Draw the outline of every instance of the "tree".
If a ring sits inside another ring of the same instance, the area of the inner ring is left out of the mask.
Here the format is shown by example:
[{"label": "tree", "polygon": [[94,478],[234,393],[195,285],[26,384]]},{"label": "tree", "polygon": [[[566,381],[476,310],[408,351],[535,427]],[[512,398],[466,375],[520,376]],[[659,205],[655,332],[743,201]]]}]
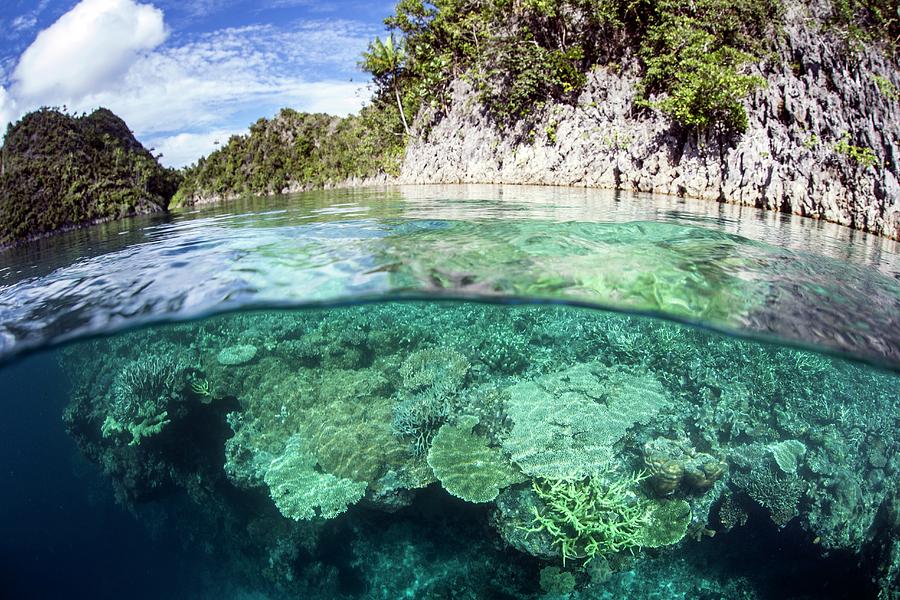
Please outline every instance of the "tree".
[{"label": "tree", "polygon": [[383,41],[378,37],[370,44],[369,49],[363,55],[362,68],[369,72],[373,75],[376,85],[382,90],[392,92],[396,100],[404,130],[408,136],[410,131],[403,106],[400,93],[400,82],[405,72],[407,55],[404,41],[397,42],[392,34]]}]

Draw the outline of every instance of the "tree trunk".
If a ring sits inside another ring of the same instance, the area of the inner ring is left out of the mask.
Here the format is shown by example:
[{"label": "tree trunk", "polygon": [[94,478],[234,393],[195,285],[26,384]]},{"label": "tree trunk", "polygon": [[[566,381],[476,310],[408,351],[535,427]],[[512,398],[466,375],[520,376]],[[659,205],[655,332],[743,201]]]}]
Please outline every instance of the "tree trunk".
[{"label": "tree trunk", "polygon": [[406,134],[410,136],[410,131],[405,115],[398,89],[395,84],[395,95],[404,129]]}]

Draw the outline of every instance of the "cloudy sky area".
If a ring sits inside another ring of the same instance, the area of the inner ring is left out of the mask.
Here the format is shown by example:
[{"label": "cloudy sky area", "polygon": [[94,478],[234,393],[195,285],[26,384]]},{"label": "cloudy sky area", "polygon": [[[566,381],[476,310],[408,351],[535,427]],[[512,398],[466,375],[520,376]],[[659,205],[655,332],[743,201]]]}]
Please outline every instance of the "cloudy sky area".
[{"label": "cloudy sky area", "polygon": [[214,149],[216,140],[224,143],[231,134],[244,132],[257,118],[273,116],[280,107],[342,115],[357,111],[368,98],[367,76],[357,70],[357,60],[371,38],[383,33],[382,20],[392,11],[393,1],[239,0],[0,0],[0,132],[28,111],[44,106],[65,106],[80,113],[103,105],[125,119],[142,143],[163,153],[162,163],[182,167]]}]

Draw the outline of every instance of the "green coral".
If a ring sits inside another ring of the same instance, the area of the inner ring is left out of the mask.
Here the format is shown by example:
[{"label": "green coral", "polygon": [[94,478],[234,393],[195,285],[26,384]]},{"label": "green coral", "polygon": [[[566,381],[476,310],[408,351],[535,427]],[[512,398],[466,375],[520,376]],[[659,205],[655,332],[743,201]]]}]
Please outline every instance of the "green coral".
[{"label": "green coral", "polygon": [[478,418],[468,415],[458,418],[456,425],[444,424],[435,436],[427,460],[437,478],[449,493],[468,502],[482,503],[493,501],[502,489],[514,483],[522,481],[520,474],[506,461],[498,449],[489,447],[487,439],[474,433],[473,429],[478,422]]},{"label": "green coral", "polygon": [[234,366],[244,364],[251,361],[257,354],[258,350],[256,346],[248,344],[242,344],[240,345],[230,346],[223,349],[217,354],[217,360],[220,365],[227,366]]},{"label": "green coral", "polygon": [[365,493],[367,487],[366,483],[338,477],[316,470],[317,461],[300,436],[293,436],[289,440],[283,454],[273,460],[267,469],[264,479],[270,490],[271,497],[282,514],[287,517],[296,520],[310,520],[316,518],[331,519],[346,511],[348,507],[358,501]]},{"label": "green coral", "polygon": [[101,427],[101,432],[104,437],[111,437],[120,433],[128,433],[132,438],[128,445],[138,445],[142,439],[158,434],[164,426],[170,423],[167,410],[160,413],[148,415],[129,422],[120,422],[110,415],[107,415]]},{"label": "green coral", "polygon": [[582,478],[600,473],[615,455],[613,447],[636,423],[648,423],[669,401],[661,384],[650,375],[608,370],[598,365],[582,364],[562,372],[546,376],[532,382],[519,383],[509,388],[508,413],[513,422],[513,427],[503,446],[514,462],[528,475],[553,479]]},{"label": "green coral", "polygon": [[797,440],[785,440],[777,443],[770,444],[768,448],[780,469],[785,473],[792,474],[796,473],[800,459],[805,455],[807,450],[805,445],[801,442]]},{"label": "green coral", "polygon": [[428,392],[440,396],[450,396],[463,386],[470,367],[469,361],[461,354],[453,349],[445,348],[427,348],[411,353],[402,364],[400,371],[404,389],[411,392]]},{"label": "green coral", "polygon": [[798,515],[800,502],[804,495],[806,490],[805,482],[796,475],[779,476],[768,467],[762,466],[752,470],[749,474],[740,473],[733,478],[733,482],[760,505],[768,510],[771,518],[776,524],[782,527]]},{"label": "green coral", "polygon": [[405,445],[392,434],[390,428],[391,404],[388,398],[350,398],[315,405],[305,413],[299,427],[309,441],[310,447],[322,468],[338,476],[371,483],[384,474],[389,467],[397,467],[407,455]]},{"label": "green coral", "polygon": [[654,548],[678,543],[684,537],[691,522],[692,514],[690,505],[685,500],[660,500],[652,503],[649,514],[649,518],[641,533],[641,546]]},{"label": "green coral", "polygon": [[585,559],[585,565],[598,556],[604,556],[640,547],[644,543],[646,530],[653,515],[653,508],[633,491],[642,478],[638,473],[608,480],[612,475],[609,471],[602,476],[579,479],[537,479],[533,481],[533,489],[542,502],[543,508],[534,508],[532,525],[527,531],[536,532],[545,532],[552,537],[554,546],[559,547],[564,566],[567,560]]},{"label": "green coral", "polygon": [[459,390],[464,384],[470,365],[468,360],[462,355],[454,350],[445,348],[429,348],[414,352],[407,357],[400,369],[403,393],[401,401],[397,403],[393,411],[392,428],[395,436],[412,439],[411,450],[415,456],[424,456],[427,452],[434,435],[450,413],[453,402]]},{"label": "green coral", "polygon": [[576,583],[575,576],[571,573],[561,570],[556,567],[549,566],[542,569],[540,573],[540,584],[541,588],[545,593],[553,595],[563,595],[568,594],[574,591]]},{"label": "green coral", "polygon": [[145,438],[158,434],[170,421],[169,410],[172,402],[181,398],[186,385],[185,366],[173,358],[166,356],[155,355],[129,362],[114,378],[110,391],[111,398],[109,408],[101,428],[102,435],[108,438],[124,433],[132,437],[128,445],[137,445]]}]

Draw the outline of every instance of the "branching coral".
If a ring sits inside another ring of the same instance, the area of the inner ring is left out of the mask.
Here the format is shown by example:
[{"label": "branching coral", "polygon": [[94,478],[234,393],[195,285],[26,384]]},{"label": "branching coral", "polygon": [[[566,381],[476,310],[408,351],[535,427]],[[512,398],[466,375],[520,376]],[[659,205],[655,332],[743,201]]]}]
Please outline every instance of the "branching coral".
[{"label": "branching coral", "polygon": [[765,466],[760,466],[747,474],[741,473],[735,476],[733,480],[736,485],[745,491],[754,500],[769,511],[770,516],[777,525],[783,526],[799,514],[799,505],[806,489],[805,482],[795,475],[778,476],[772,469]]},{"label": "branching coral", "polygon": [[184,365],[170,356],[154,355],[149,357],[131,361],[115,378],[111,387],[111,403],[101,429],[103,437],[111,437],[120,433],[127,433],[132,437],[128,445],[138,445],[142,439],[159,433],[169,421],[169,403],[181,396],[186,384]]},{"label": "branching coral", "polygon": [[545,532],[552,537],[554,546],[559,546],[564,565],[567,560],[586,559],[585,565],[597,556],[604,556],[639,547],[643,544],[645,528],[651,523],[652,506],[638,497],[634,489],[643,478],[642,474],[631,474],[608,482],[604,477],[590,477],[582,479],[537,479],[533,481],[533,489],[543,504],[543,508],[534,507],[530,532]]},{"label": "branching coral", "polygon": [[416,456],[424,456],[430,446],[432,438],[449,414],[453,400],[465,381],[470,366],[466,357],[451,349],[430,348],[412,353],[404,362],[400,369],[404,398],[395,406],[392,423],[392,428],[396,436],[412,439],[411,449]]}]

